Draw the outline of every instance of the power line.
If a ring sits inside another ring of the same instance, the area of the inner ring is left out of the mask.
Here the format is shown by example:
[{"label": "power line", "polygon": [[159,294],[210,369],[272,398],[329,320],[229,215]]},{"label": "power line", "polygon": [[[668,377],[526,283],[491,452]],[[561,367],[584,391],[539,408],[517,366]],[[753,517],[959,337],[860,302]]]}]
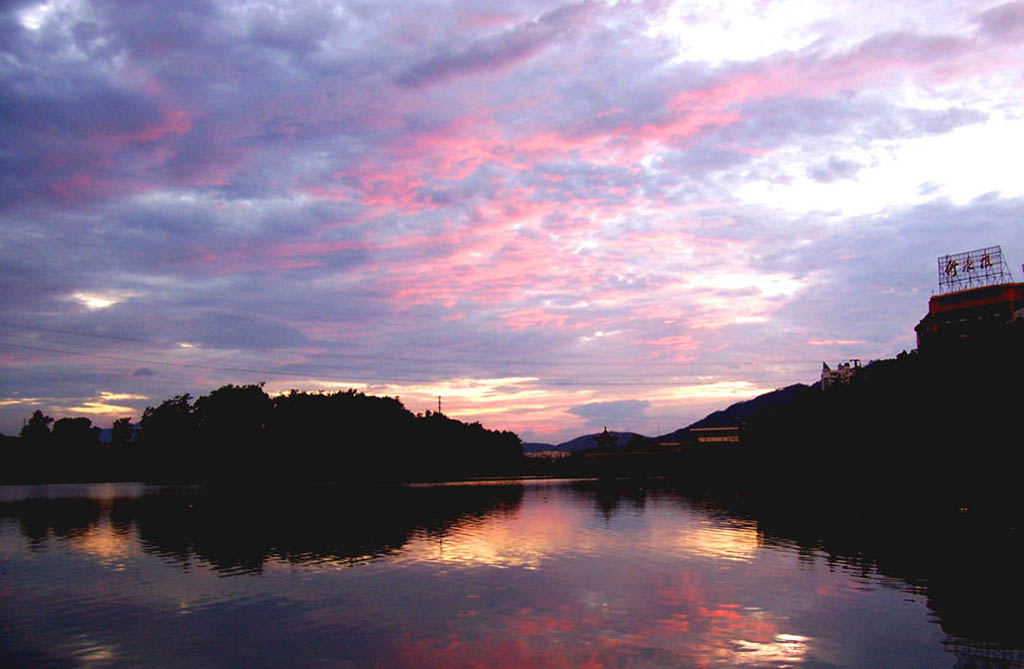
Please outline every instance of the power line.
[{"label": "power line", "polygon": [[[283,370],[261,369],[224,365],[218,365],[179,361],[156,360],[112,355],[90,351],[86,353],[91,357],[139,365],[151,365],[179,367],[211,372],[249,374],[259,377],[273,376],[282,377],[319,377],[318,380],[330,382],[329,378],[323,378],[325,373],[339,376],[346,375],[357,378],[347,379],[352,383],[391,385],[402,383],[414,383],[427,384],[443,382],[445,378],[431,377],[413,377],[397,375],[385,375],[362,372],[357,370],[346,370],[339,373],[339,368],[330,366],[320,366],[322,371]],[[535,381],[530,381],[529,385],[566,388],[573,387],[581,388],[600,387],[661,387],[677,385],[688,385],[684,381],[669,379],[652,380],[648,379],[593,380],[567,379],[544,379],[537,376]],[[3,342],[4,346],[28,350],[74,356],[84,354],[80,351],[72,351],[45,346],[32,345]]]},{"label": "power line", "polygon": [[[317,373],[298,371],[274,370],[248,368],[185,362],[181,361],[164,361],[149,359],[131,358],[100,353],[89,352],[90,357],[129,363],[136,365],[165,365],[177,367],[185,367],[208,371],[230,372],[252,374],[259,376],[264,375],[291,376],[317,376]],[[36,346],[4,342],[5,346],[29,350],[70,355],[80,355],[81,352],[71,351],[42,346]],[[429,383],[437,381],[431,378],[413,378],[387,377],[391,380],[408,383]],[[359,374],[359,372],[350,372],[354,374]]]},{"label": "power line", "polygon": [[[537,359],[515,358],[501,358],[480,352],[480,357],[466,357],[466,351],[460,350],[457,359],[437,353],[433,356],[404,356],[389,354],[375,354],[346,351],[345,358],[349,360],[371,362],[408,362],[418,364],[450,364],[454,362],[484,362],[496,365],[525,365],[537,362]],[[28,328],[17,328],[22,331],[36,329],[43,331],[102,340],[112,339],[152,345],[161,345],[159,341],[94,333],[84,333],[48,328]],[[570,365],[575,371],[585,366],[607,369],[611,363],[607,357],[597,360],[592,356],[559,354],[557,362],[563,365]],[[688,363],[668,360],[645,360],[641,363],[628,360],[620,360],[621,364],[641,365],[645,369],[678,369],[686,367]],[[86,342],[47,342],[32,338],[27,338],[29,344],[8,343],[8,345],[30,348],[30,344],[69,347],[84,347]],[[771,359],[770,364],[774,365],[797,364],[807,364],[815,359],[811,357],[792,359]],[[747,365],[762,367],[765,363],[731,363],[732,367]],[[0,337],[19,337],[24,341],[26,337],[19,335],[11,335],[0,333]],[[151,364],[187,364],[176,362],[172,363],[153,361],[145,361]],[[53,351],[74,355],[82,351]],[[318,348],[326,347],[331,342],[320,342]],[[85,348],[84,351],[98,356],[102,355]],[[9,324],[0,322],[0,326],[15,327]],[[288,373],[277,370],[269,373]]]},{"label": "power line", "polygon": [[[397,356],[390,354],[371,354],[352,352],[345,352],[345,359],[362,362],[407,362],[419,365],[429,364],[451,366],[455,363],[487,362],[493,365],[513,365],[522,366],[531,362],[522,358],[499,358],[489,355],[474,360],[465,358],[465,352],[460,352],[458,358],[452,358],[440,355],[415,357],[409,356]],[[93,348],[86,348],[86,342],[47,342],[32,338],[22,337],[0,333],[0,337],[8,338],[7,344],[13,347],[72,355],[87,353],[96,357],[120,360],[142,364],[168,364],[183,365],[196,364],[174,361],[140,360],[100,353]],[[559,355],[559,363],[572,365],[578,371],[582,366],[607,367],[607,361],[593,362],[581,356],[572,359]],[[42,330],[77,336],[81,334],[86,337],[103,340],[109,338],[104,335],[89,333],[76,333],[66,330],[44,329]],[[252,370],[241,368],[233,371],[249,371],[279,374],[287,374],[292,372],[277,370]],[[123,337],[119,340],[148,344],[157,344],[158,342],[134,338]],[[71,347],[76,350],[46,349],[47,346]],[[356,373],[365,373],[346,367],[345,372]],[[22,341],[11,341],[10,337],[19,337]],[[321,370],[326,366],[319,364]],[[197,365],[201,367],[209,367],[206,365]]]},{"label": "power line", "polygon": [[[13,335],[0,335],[1,336],[21,336],[22,332],[37,331],[102,341],[113,340],[152,345],[169,344],[171,340],[150,339],[113,334],[85,332],[36,325],[18,324],[7,321],[0,321],[0,326],[18,331]],[[444,358],[442,353],[437,353],[434,358],[423,356],[398,355],[391,353],[365,353],[354,351],[346,351],[345,357],[350,360],[373,362],[408,362],[418,364],[451,362],[451,358]],[[463,348],[458,351],[458,362],[481,362],[499,365],[525,365],[534,361],[519,357],[498,357],[491,351],[469,351]],[[593,363],[591,356],[558,352],[558,363],[571,365],[576,369],[588,365],[604,369],[609,365],[607,358]],[[669,360],[655,360],[645,359],[641,363],[644,369],[684,368],[687,364]],[[342,342],[309,342],[309,346],[324,347],[348,345]],[[801,358],[797,360],[773,360],[771,364],[795,364],[805,363],[809,360]],[[58,342],[50,345],[79,346],[83,342]]]},{"label": "power line", "polygon": [[0,321],[0,327],[5,327],[17,330],[21,332],[35,330],[52,333],[69,335],[77,337],[83,337],[105,339],[110,339],[140,343],[157,343],[153,340],[108,333],[94,333],[68,330],[43,326],[11,323],[11,322]]},{"label": "power line", "polygon": [[[357,364],[345,366],[316,363],[306,363],[316,367],[315,371],[299,369],[265,369],[245,366],[155,358],[151,355],[143,357],[103,353],[103,342],[110,340],[159,345],[156,341],[134,337],[80,332],[50,327],[22,326],[0,320],[1,326],[21,332],[33,330],[96,340],[92,342],[48,342],[13,334],[0,333],[0,346],[60,355],[85,357],[141,366],[158,366],[198,370],[211,373],[252,375],[261,378],[271,377],[299,379],[312,377],[326,383],[336,382],[329,377],[349,377],[339,382],[360,385],[434,384],[450,378],[486,376],[472,371],[460,371],[458,363],[474,363],[461,355],[455,359],[365,354],[346,352],[345,358]],[[667,361],[644,361],[640,368],[653,371],[649,376],[628,378],[614,373],[615,360],[578,357],[572,359],[562,356],[558,358],[558,365],[569,367],[574,377],[566,378],[564,372],[543,378],[540,374],[523,371],[515,376],[536,377],[528,385],[535,387],[576,388],[625,387],[659,387],[693,385],[697,380],[688,381],[679,379],[683,374],[670,374],[674,378],[654,377],[657,369],[683,370],[687,364]],[[409,362],[431,367],[431,375],[409,375],[361,369],[358,362]],[[483,361],[499,367],[503,365],[525,367],[531,364],[544,364],[520,358],[513,360],[488,357]],[[771,360],[772,365],[809,364],[809,359]],[[601,373],[602,377],[589,380],[581,377],[594,372]],[[621,364],[639,368],[636,364],[624,359]],[[501,379],[503,371],[491,374]],[[751,366],[764,366],[746,363]]]}]

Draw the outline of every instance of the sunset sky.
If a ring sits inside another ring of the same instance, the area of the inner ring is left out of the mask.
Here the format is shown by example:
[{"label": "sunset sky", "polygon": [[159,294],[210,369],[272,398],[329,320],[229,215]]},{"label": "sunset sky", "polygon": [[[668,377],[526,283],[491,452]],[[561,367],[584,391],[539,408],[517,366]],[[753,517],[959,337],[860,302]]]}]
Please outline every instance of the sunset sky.
[{"label": "sunset sky", "polygon": [[12,0],[0,5],[0,430],[13,435],[37,407],[54,417],[86,415],[103,427],[179,393],[204,394],[223,384],[265,381],[267,392],[358,389],[399,398],[414,412],[442,405],[450,416],[516,432],[526,440],[556,442],[604,427],[658,435],[774,387],[817,380],[823,361],[890,357],[915,345],[913,329],[937,285],[936,256],[999,244],[1018,281],[1024,252],[1024,2],[928,1],[516,2],[112,2]]}]

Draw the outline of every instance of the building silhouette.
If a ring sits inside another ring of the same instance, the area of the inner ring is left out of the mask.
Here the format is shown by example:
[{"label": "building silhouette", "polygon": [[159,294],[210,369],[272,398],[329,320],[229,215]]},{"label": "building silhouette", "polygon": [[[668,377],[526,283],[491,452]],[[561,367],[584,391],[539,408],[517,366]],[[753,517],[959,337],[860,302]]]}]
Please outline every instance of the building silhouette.
[{"label": "building silhouette", "polygon": [[821,389],[825,390],[832,386],[839,384],[848,384],[861,369],[859,359],[854,359],[847,362],[840,362],[834,370],[825,362],[822,363],[821,381]]},{"label": "building silhouette", "polygon": [[1024,325],[1024,283],[1014,282],[1003,260],[999,246],[938,258],[940,294],[930,297],[927,313],[915,327],[918,351],[922,353],[952,354],[994,347],[998,348],[1021,336]]}]

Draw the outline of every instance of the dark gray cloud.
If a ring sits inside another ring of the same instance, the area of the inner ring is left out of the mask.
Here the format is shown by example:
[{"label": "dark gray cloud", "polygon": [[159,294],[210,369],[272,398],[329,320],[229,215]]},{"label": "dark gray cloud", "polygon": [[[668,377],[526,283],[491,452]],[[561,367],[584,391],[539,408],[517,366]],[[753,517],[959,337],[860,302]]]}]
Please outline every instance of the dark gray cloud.
[{"label": "dark gray cloud", "polygon": [[[147,127],[160,121],[162,116],[152,100],[133,92],[113,88],[101,80],[77,80],[69,78],[59,90],[29,91],[28,82],[20,82],[22,90],[16,92],[10,89],[0,92],[0,112],[10,124],[9,128],[18,127],[19,133],[54,133],[67,136],[85,134],[135,135]],[[33,81],[32,88],[40,87],[45,82]]]},{"label": "dark gray cloud", "polygon": [[973,45],[967,40],[959,37],[940,35],[930,35],[907,31],[890,31],[866,39],[851,51],[848,58],[836,58],[828,64],[833,67],[846,67],[852,59],[862,60],[866,63],[884,66],[892,62],[911,63],[942,61],[957,57],[970,51]]},{"label": "dark gray cloud", "polygon": [[585,11],[585,4],[565,5],[546,13],[537,19],[516,26],[506,31],[477,40],[461,48],[441,45],[434,54],[406,69],[395,79],[399,84],[412,87],[439,82],[452,77],[497,69],[509,66],[536,54],[545,48],[573,25]]},{"label": "dark gray cloud", "polygon": [[976,19],[980,26],[981,31],[985,36],[1000,40],[1019,44],[1024,37],[1024,2],[1010,2],[990,9],[978,15]]},{"label": "dark gray cloud", "polygon": [[213,311],[204,311],[185,318],[179,331],[187,343],[200,345],[213,348],[230,349],[238,348],[264,350],[271,350],[296,347],[308,344],[308,339],[301,332],[291,325],[273,319],[250,314]]},{"label": "dark gray cloud", "polygon": [[845,160],[832,156],[826,162],[816,165],[810,166],[807,170],[808,175],[816,181],[824,183],[829,183],[838,179],[849,179],[854,177],[863,166],[855,161]]},{"label": "dark gray cloud", "polygon": [[595,402],[573,406],[568,410],[573,414],[585,419],[588,426],[607,426],[611,429],[618,431],[628,430],[625,426],[633,425],[643,418],[650,402],[639,400],[623,400],[625,401]]}]

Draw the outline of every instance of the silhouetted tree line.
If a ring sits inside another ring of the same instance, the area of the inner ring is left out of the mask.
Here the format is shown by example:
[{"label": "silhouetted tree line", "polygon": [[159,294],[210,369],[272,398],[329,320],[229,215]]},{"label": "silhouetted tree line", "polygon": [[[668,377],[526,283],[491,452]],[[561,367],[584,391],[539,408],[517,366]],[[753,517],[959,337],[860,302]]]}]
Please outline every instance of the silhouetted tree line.
[{"label": "silhouetted tree line", "polygon": [[1,478],[8,481],[148,480],[153,481],[328,481],[427,480],[519,473],[523,460],[521,440],[513,432],[488,430],[477,423],[466,424],[438,413],[411,414],[397,398],[371,396],[354,390],[328,394],[295,392],[271,398],[260,385],[226,385],[194,400],[186,393],[145,409],[136,431],[127,418],[115,421],[110,445],[99,442],[99,431],[87,418],[67,418],[56,421],[37,410],[22,429],[20,439],[5,439],[7,470]]},{"label": "silhouetted tree line", "polygon": [[130,447],[134,430],[128,418],[115,421],[110,444],[100,442],[100,428],[93,426],[91,420],[85,417],[72,417],[55,420],[37,409],[26,422],[17,437],[0,437],[2,452],[0,459],[0,482],[91,481],[101,478],[123,479],[128,471],[128,465],[136,459]]}]

